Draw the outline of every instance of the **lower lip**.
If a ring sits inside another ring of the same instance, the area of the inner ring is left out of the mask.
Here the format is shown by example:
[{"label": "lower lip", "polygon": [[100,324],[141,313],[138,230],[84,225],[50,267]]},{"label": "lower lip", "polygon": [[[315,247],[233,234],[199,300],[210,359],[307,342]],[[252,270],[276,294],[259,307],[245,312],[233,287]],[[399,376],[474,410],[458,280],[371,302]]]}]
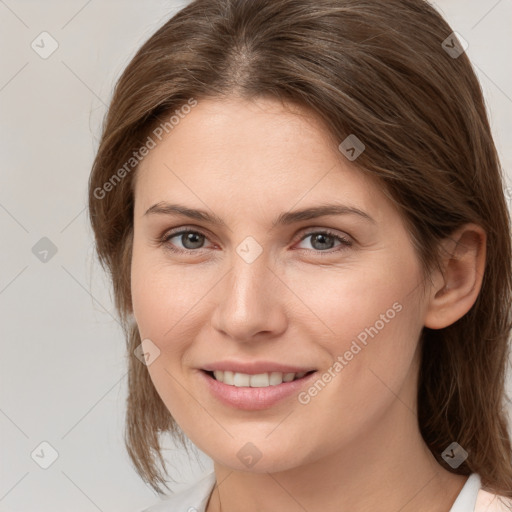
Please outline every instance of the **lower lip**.
[{"label": "lower lip", "polygon": [[261,410],[269,408],[282,400],[300,392],[316,375],[316,371],[302,378],[289,382],[283,382],[282,384],[260,388],[250,387],[237,387],[232,385],[228,385],[216,380],[201,369],[199,372],[201,376],[205,381],[211,393],[224,404],[243,410]]}]

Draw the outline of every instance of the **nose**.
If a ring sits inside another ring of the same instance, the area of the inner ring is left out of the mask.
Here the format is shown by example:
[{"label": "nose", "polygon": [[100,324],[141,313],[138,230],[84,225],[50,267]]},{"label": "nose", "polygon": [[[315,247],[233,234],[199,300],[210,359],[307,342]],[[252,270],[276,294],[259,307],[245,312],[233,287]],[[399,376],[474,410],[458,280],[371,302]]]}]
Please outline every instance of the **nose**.
[{"label": "nose", "polygon": [[286,295],[289,291],[270,266],[265,251],[258,258],[250,263],[246,261],[236,253],[233,254],[232,267],[225,277],[217,287],[216,307],[212,317],[212,327],[224,335],[240,342],[248,342],[278,337],[287,329],[287,318],[284,306]]}]

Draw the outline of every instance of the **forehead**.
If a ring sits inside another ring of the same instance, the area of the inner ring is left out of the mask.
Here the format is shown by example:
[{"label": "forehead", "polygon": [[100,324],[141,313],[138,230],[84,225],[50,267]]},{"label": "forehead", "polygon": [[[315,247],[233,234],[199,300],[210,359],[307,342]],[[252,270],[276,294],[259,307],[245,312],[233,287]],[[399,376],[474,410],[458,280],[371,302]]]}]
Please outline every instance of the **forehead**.
[{"label": "forehead", "polygon": [[261,99],[253,101],[232,98],[228,100],[202,100],[183,117],[142,161],[137,172],[135,194],[139,209],[147,208],[157,201],[188,197],[197,204],[199,200],[207,204],[212,201],[225,206],[269,208],[289,209],[298,201],[304,202],[338,200],[347,204],[357,202],[359,207],[375,211],[385,206],[387,200],[379,190],[378,185],[338,151],[338,144],[321,119],[310,111],[291,104],[284,105],[274,99]]}]

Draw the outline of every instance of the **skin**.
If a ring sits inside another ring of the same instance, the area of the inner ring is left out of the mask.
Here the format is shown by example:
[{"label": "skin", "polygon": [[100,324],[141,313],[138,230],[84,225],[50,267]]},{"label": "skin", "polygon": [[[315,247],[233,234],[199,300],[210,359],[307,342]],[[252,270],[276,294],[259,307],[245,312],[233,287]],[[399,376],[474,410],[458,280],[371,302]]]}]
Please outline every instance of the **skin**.
[{"label": "skin", "polygon": [[[142,339],[150,339],[161,352],[148,369],[158,394],[187,436],[213,460],[218,484],[208,501],[207,512],[253,512],[274,510],[324,512],[379,510],[385,512],[448,511],[467,478],[452,474],[437,463],[420,436],[416,413],[416,394],[419,363],[418,341],[423,325],[436,329],[452,324],[472,307],[480,289],[485,260],[485,233],[478,225],[466,224],[445,242],[441,271],[423,281],[420,264],[399,211],[382,192],[381,186],[344,157],[321,120],[306,110],[269,99],[250,101],[234,97],[222,100],[203,100],[142,160],[135,188],[133,256],[131,274],[133,311]],[[304,406],[295,395],[261,411],[244,411],[223,404],[211,395],[199,375],[200,367],[220,359],[267,360],[317,368],[320,375],[328,370],[366,327],[373,326],[395,302],[403,307],[333,379]],[[356,215],[332,215],[272,228],[278,214],[327,202],[358,207],[374,219],[374,223]],[[144,214],[151,206],[163,200],[205,210],[222,218],[226,227],[175,215]],[[236,253],[236,247],[250,235],[264,250],[250,265]],[[261,451],[261,458],[249,469],[236,454],[249,441]],[[181,235],[159,242],[171,229],[182,227],[206,236],[189,243]],[[313,234],[327,229],[353,243],[344,247],[334,238],[316,242]],[[171,253],[169,245],[186,252]]]}]

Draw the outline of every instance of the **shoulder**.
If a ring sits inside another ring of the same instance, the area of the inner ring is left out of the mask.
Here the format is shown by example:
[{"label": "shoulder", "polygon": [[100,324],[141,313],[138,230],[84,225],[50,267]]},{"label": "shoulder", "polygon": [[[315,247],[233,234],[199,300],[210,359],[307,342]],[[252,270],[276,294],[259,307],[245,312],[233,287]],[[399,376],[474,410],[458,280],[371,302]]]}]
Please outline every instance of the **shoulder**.
[{"label": "shoulder", "polygon": [[487,491],[481,488],[478,493],[476,502],[475,507],[475,512],[512,512],[512,499],[501,496]]},{"label": "shoulder", "polygon": [[208,500],[216,482],[215,474],[213,471],[201,477],[199,481],[184,489],[145,509],[140,512],[204,512]]}]

